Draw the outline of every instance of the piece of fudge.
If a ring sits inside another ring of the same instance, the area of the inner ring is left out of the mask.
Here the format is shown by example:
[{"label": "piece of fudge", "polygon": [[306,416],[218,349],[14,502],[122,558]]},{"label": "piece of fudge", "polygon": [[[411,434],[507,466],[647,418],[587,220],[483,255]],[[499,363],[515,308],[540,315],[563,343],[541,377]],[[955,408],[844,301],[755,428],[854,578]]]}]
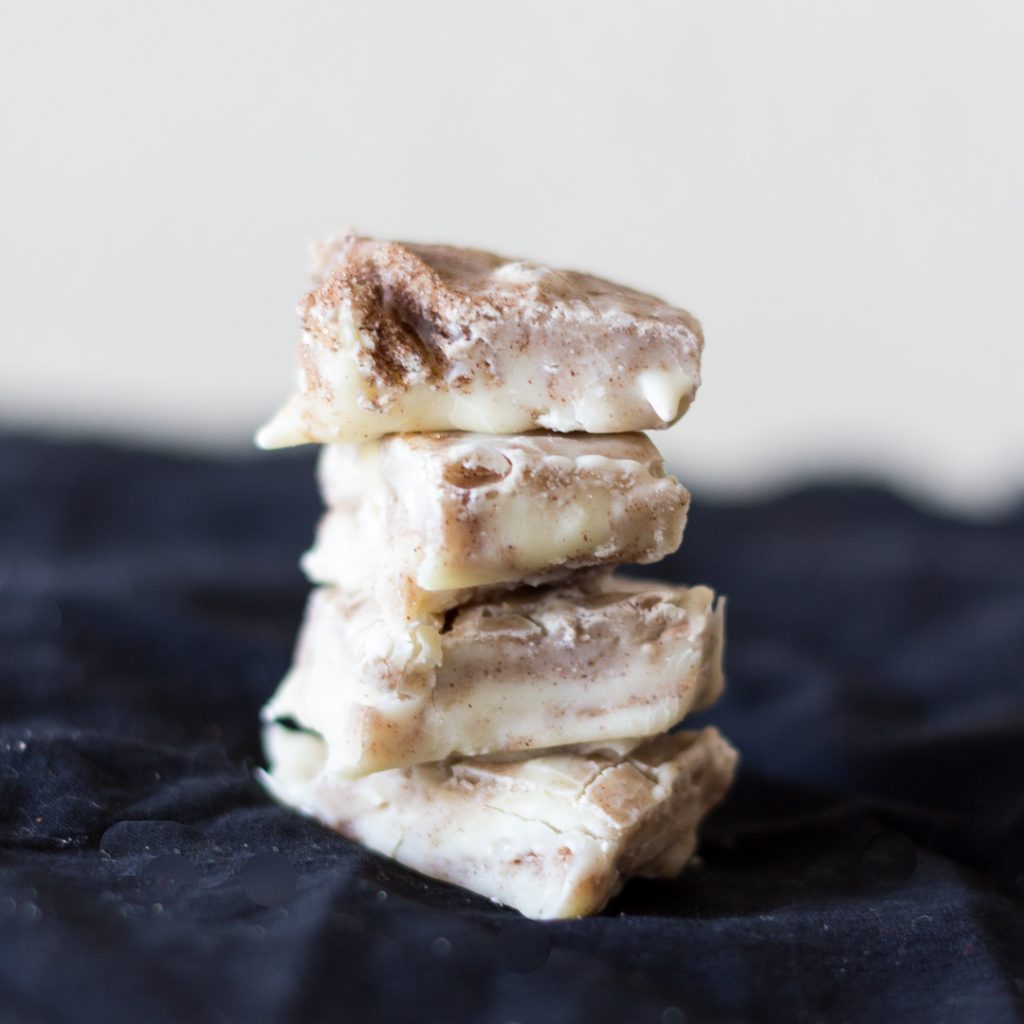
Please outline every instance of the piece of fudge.
[{"label": "piece of fudge", "polygon": [[685,413],[699,384],[702,332],[695,317],[652,296],[588,275],[505,258],[473,249],[379,241],[349,233],[323,246],[317,259],[315,286],[299,308],[302,327],[298,391],[256,438],[261,447],[365,440],[396,432],[467,431],[516,434],[540,428],[562,432],[615,433],[666,427]]},{"label": "piece of fudge", "polygon": [[451,757],[531,750],[663,732],[690,712],[712,703],[722,691],[723,607],[709,588],[677,586],[604,574],[543,588],[528,587],[452,609],[442,622],[402,622],[382,612],[376,602],[331,589],[314,590],[297,646],[295,664],[264,711],[266,720],[293,719],[321,734],[327,743],[327,770],[342,778]]},{"label": "piece of fudge", "polygon": [[366,846],[428,876],[459,885],[539,919],[566,918],[598,913],[629,876],[668,878],[677,874],[696,849],[698,823],[729,789],[737,760],[736,751],[712,728],[525,758],[460,760],[386,771],[356,780],[341,781],[324,769],[327,756],[325,742],[315,735],[271,724],[264,735],[271,769],[262,779],[272,795]]},{"label": "piece of fudge", "polygon": [[689,493],[672,477],[666,475],[660,453],[644,435],[538,434],[511,436],[451,434],[398,435],[371,442],[325,446],[319,464],[320,484],[328,509],[302,565],[313,582],[334,585],[350,593],[373,594],[381,606],[408,620],[466,603],[479,589],[525,581],[535,584],[561,578],[582,567],[657,561],[679,548],[689,503]]}]

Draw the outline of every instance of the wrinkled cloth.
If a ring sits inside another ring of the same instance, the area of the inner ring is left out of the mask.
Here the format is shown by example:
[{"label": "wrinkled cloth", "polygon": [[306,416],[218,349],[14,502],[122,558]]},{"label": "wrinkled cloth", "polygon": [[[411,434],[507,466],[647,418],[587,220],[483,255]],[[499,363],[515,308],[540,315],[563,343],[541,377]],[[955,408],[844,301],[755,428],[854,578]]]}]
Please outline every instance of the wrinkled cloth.
[{"label": "wrinkled cloth", "polygon": [[221,459],[176,456],[11,436],[0,443],[0,1023],[101,1021],[206,1024],[301,1022],[624,1022],[996,1022],[1024,1020],[1024,509],[984,525],[928,514],[879,488],[819,486],[752,503],[720,504],[697,491],[683,550],[645,573],[679,581],[711,583],[728,596],[727,695],[696,721],[716,723],[743,754],[737,788],[706,826],[700,860],[673,883],[632,881],[601,917],[537,925],[469,893],[417,876],[270,802],[253,777],[260,760],[258,711],[286,669],[308,587],[295,565],[319,514],[311,450]]}]

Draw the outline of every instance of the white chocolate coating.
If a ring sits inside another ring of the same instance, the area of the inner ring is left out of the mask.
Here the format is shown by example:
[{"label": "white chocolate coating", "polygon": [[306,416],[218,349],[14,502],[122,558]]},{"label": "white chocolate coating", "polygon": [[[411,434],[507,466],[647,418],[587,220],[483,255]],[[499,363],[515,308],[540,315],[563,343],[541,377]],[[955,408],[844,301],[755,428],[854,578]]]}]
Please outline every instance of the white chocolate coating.
[{"label": "white chocolate coating", "polygon": [[723,607],[711,590],[601,575],[547,588],[524,588],[453,610],[444,623],[404,623],[382,612],[374,601],[353,599],[335,590],[321,589],[312,594],[294,665],[263,713],[267,720],[291,718],[322,735],[327,743],[327,772],[344,778],[455,756],[472,756],[612,740],[625,736],[650,736],[671,728],[690,712],[712,703],[722,691]]},{"label": "white chocolate coating", "polygon": [[322,739],[271,724],[264,735],[271,769],[262,779],[271,794],[359,842],[426,875],[464,887],[539,919],[569,918],[598,913],[629,876],[664,878],[675,876],[696,849],[698,823],[728,790],[737,764],[737,753],[714,729],[605,744],[603,748],[568,750],[523,759],[491,760],[481,758],[386,771],[353,781],[340,781],[324,770],[326,753]]},{"label": "white chocolate coating", "polygon": [[329,508],[320,525],[316,542],[302,563],[313,582],[335,586],[352,594],[372,593],[381,607],[409,620],[444,611],[479,595],[480,588],[554,581],[580,568],[657,561],[679,548],[689,505],[689,493],[672,477],[666,475],[658,449],[643,435],[518,435],[429,434],[397,435],[367,443],[324,446],[319,465],[320,485]]},{"label": "white chocolate coating", "polygon": [[540,428],[561,432],[614,433],[668,427],[686,411],[699,385],[702,333],[695,317],[654,297],[592,276],[504,258],[478,250],[379,241],[348,234],[323,247],[315,287],[299,309],[303,324],[297,392],[256,438],[261,447],[367,440],[390,433],[455,430],[515,434]]}]

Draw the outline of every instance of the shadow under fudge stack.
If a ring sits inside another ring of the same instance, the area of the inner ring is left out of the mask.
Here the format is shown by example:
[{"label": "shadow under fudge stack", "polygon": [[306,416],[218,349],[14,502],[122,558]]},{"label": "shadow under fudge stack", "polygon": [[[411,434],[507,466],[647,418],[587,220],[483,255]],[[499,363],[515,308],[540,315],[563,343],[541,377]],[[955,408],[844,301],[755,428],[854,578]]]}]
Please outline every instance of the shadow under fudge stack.
[{"label": "shadow under fudge stack", "polygon": [[629,876],[671,877],[691,858],[699,821],[729,788],[737,755],[716,730],[668,733],[684,716],[713,702],[722,690],[723,613],[713,592],[611,574],[620,563],[654,563],[679,547],[690,499],[642,431],[669,426],[686,410],[699,382],[700,327],[690,315],[648,296],[590,276],[457,248],[381,242],[348,234],[319,252],[316,285],[299,310],[304,326],[298,391],[257,438],[264,447],[320,442],[319,481],[327,509],[303,566],[315,584],[292,668],[265,710],[266,786],[278,799],[424,874],[463,886],[541,919],[596,914]]}]

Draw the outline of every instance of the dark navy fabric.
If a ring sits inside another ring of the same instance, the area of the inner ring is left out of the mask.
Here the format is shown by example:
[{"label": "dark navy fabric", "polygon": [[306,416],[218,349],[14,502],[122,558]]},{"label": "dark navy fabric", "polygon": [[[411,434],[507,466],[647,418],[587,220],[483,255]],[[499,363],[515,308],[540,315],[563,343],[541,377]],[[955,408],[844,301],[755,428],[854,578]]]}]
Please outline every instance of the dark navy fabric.
[{"label": "dark navy fabric", "polygon": [[728,695],[700,719],[717,723],[744,755],[738,785],[706,829],[701,861],[672,883],[632,882],[600,918],[540,925],[381,859],[268,801],[252,777],[260,758],[257,712],[286,668],[307,588],[295,565],[319,511],[310,450],[217,461],[12,437],[0,443],[0,1023],[241,1024],[351,1022],[522,1024],[736,1022],[995,1022],[1024,1020],[1024,510],[984,525],[927,514],[880,489],[818,486],[754,504],[722,504],[698,492],[683,550],[648,573],[682,581],[711,583],[728,596]]}]

